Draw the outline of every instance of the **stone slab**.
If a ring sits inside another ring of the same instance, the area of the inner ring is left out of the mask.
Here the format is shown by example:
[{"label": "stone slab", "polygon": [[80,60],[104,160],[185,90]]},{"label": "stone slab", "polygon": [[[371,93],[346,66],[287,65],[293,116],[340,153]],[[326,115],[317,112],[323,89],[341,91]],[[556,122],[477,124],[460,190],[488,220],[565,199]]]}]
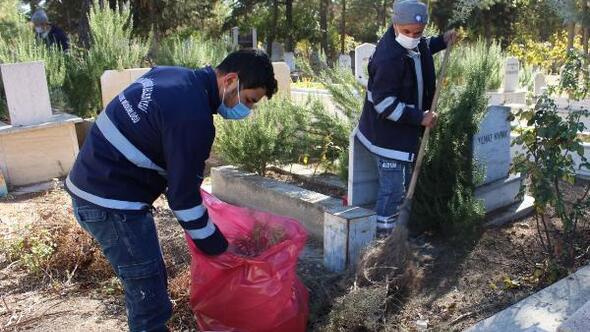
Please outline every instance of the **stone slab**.
[{"label": "stone slab", "polygon": [[116,70],[108,70],[103,73],[100,79],[101,85],[101,92],[103,108],[107,106],[110,101],[137,79],[149,71],[152,68],[130,68],[132,69]]},{"label": "stone slab", "polygon": [[563,323],[558,327],[557,332],[586,332],[590,331],[590,301],[588,301],[569,318]]},{"label": "stone slab", "polygon": [[75,123],[70,120],[50,124],[20,128],[9,127],[5,130],[0,131],[0,168],[6,178],[7,183],[11,186],[21,186],[45,181],[64,176],[68,174],[76,159],[79,150],[75,127]]},{"label": "stone slab", "polygon": [[323,239],[324,223],[324,212],[339,212],[343,207],[342,200],[311,191],[292,185],[261,177],[253,173],[243,172],[232,166],[224,166],[211,168],[212,194],[228,203],[252,208],[290,217],[300,221],[314,238]]},{"label": "stone slab", "polygon": [[504,104],[526,104],[526,98],[527,92],[523,90],[517,90],[519,91],[509,92],[504,92],[504,97],[503,95],[504,100]]},{"label": "stone slab", "polygon": [[489,106],[482,120],[479,125],[478,131],[473,138],[473,153],[476,164],[485,172],[482,184],[490,183],[508,176],[511,162],[510,149],[510,139],[511,127],[509,119],[510,113],[510,108],[503,106]]},{"label": "stone slab", "polygon": [[292,72],[296,70],[296,61],[294,52],[285,52],[284,55],[284,59],[285,63],[289,66],[290,71]]},{"label": "stone slab", "polygon": [[475,191],[475,197],[483,201],[486,213],[494,211],[501,208],[513,205],[518,199],[517,197],[521,187],[522,180],[522,176],[513,174],[505,178],[498,180],[476,188]]},{"label": "stone slab", "polygon": [[478,323],[466,330],[468,332],[509,331],[555,331],[564,322],[575,314],[590,298],[590,266],[584,266],[573,274],[524,299],[508,308]]},{"label": "stone slab", "polygon": [[291,91],[291,100],[297,104],[304,105],[310,100],[319,100],[327,111],[340,115],[342,113],[337,107],[333,100],[332,96],[327,90],[321,89],[314,89],[292,88]]},{"label": "stone slab", "polygon": [[368,64],[371,57],[375,51],[376,47],[374,44],[364,43],[355,48],[355,76],[358,81],[365,86],[367,86],[369,77],[368,70]]},{"label": "stone slab", "polygon": [[0,68],[12,126],[22,126],[33,125],[47,121],[51,118],[52,114],[51,106],[44,65],[42,61],[10,64],[1,64]]},{"label": "stone slab", "polygon": [[520,63],[518,59],[514,57],[507,57],[504,68],[504,92],[512,92],[517,90],[519,81]]},{"label": "stone slab", "polygon": [[31,130],[46,129],[53,127],[57,127],[61,126],[66,123],[73,123],[75,124],[83,121],[82,119],[74,115],[66,113],[56,112],[46,121],[42,123],[32,125],[22,126],[15,126],[1,122],[0,123],[0,136],[7,135],[14,133]]},{"label": "stone slab", "polygon": [[503,105],[504,103],[504,93],[502,92],[488,91],[487,93],[486,91],[486,96],[488,99],[488,105]]},{"label": "stone slab", "polygon": [[547,87],[547,84],[546,79],[544,74],[540,72],[536,72],[534,76],[534,94],[537,95],[541,95],[546,87]]},{"label": "stone slab", "polygon": [[354,132],[350,137],[349,160],[348,198],[349,205],[354,206],[366,206],[374,204],[376,200],[378,187],[379,183],[378,178],[377,166],[373,154],[365,148],[365,146],[358,140]]},{"label": "stone slab", "polygon": [[349,267],[353,267],[357,264],[362,252],[373,240],[375,236],[376,226],[376,221],[375,212],[357,207],[351,207],[335,213],[325,213],[324,226],[324,264],[330,271],[337,272],[341,272]]},{"label": "stone slab", "polygon": [[284,62],[272,62],[274,74],[278,84],[278,92],[288,97],[291,97],[291,85],[292,81],[290,75],[290,69],[288,64]]},{"label": "stone slab", "polygon": [[352,69],[352,58],[350,55],[346,54],[340,54],[338,60],[338,65],[341,67],[348,69]]},{"label": "stone slab", "polygon": [[271,57],[271,61],[275,62],[279,62],[284,60],[284,47],[281,43],[274,41],[271,45],[272,54]]},{"label": "stone slab", "polygon": [[492,213],[488,216],[486,216],[485,225],[487,227],[495,227],[505,225],[511,223],[515,221],[529,216],[534,210],[534,198],[530,196],[525,195],[524,199],[520,202],[515,203],[511,205],[494,213]]}]

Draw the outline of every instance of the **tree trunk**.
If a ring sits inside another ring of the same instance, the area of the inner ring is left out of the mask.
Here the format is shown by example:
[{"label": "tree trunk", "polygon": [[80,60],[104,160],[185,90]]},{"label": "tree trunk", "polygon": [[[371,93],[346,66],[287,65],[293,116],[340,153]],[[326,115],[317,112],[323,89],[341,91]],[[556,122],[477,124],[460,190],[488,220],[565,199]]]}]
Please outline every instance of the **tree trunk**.
[{"label": "tree trunk", "polygon": [[[387,9],[389,1],[387,0],[383,0],[382,7],[382,25],[380,26],[385,27],[387,24]],[[380,39],[380,36],[379,37]]]},{"label": "tree trunk", "polygon": [[346,26],[346,0],[342,0],[342,4],[341,23],[341,37],[340,54],[344,54],[345,52],[345,46]]},{"label": "tree trunk", "polygon": [[31,0],[29,3],[31,11],[31,14],[35,12],[38,9],[40,0]]},{"label": "tree trunk", "polygon": [[[285,0],[286,10],[287,31],[294,31],[293,24],[293,0]],[[294,42],[293,35],[292,33],[288,33],[287,37],[286,50],[288,52],[293,52],[295,47],[294,46]]]},{"label": "tree trunk", "polygon": [[590,21],[590,13],[588,4],[587,0],[583,0],[582,3],[582,11],[583,17],[582,28],[583,26],[582,32],[582,36],[583,54],[587,57],[588,57],[589,45],[590,24],[589,19]]},{"label": "tree trunk", "polygon": [[81,6],[82,10],[81,11],[81,15],[79,23],[79,30],[78,32],[80,41],[83,47],[88,48],[90,47],[90,42],[89,19],[88,17],[90,10],[92,0],[83,0]]},{"label": "tree trunk", "polygon": [[567,48],[569,49],[573,48],[574,44],[575,32],[575,22],[568,22],[567,25],[568,35],[568,39]]},{"label": "tree trunk", "polygon": [[330,4],[330,0],[320,0],[320,19],[321,41],[321,49],[323,50],[324,54],[328,54],[328,19],[328,15]]},{"label": "tree trunk", "polygon": [[267,53],[269,57],[272,57],[272,44],[274,41],[276,37],[278,20],[278,11],[279,1],[277,0],[273,0],[273,9],[272,7],[273,12],[271,30],[269,34],[268,33],[267,44]]}]

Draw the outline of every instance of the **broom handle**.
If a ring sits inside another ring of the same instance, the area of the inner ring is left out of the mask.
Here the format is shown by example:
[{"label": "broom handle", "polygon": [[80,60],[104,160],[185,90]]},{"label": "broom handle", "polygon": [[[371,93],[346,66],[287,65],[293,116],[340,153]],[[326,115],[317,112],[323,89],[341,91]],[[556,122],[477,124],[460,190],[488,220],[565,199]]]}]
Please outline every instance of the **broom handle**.
[{"label": "broom handle", "polygon": [[[425,152],[426,147],[429,139],[430,133],[430,127],[426,127],[424,132],[421,143],[415,167],[412,176],[410,184],[407,192],[406,199],[412,199],[414,194],[417,181],[420,170],[423,160]],[[443,82],[448,64],[450,55],[452,48],[452,43],[449,43],[446,48],[441,68],[441,71],[438,80],[430,111],[432,112],[436,112],[439,96],[442,89]]]}]

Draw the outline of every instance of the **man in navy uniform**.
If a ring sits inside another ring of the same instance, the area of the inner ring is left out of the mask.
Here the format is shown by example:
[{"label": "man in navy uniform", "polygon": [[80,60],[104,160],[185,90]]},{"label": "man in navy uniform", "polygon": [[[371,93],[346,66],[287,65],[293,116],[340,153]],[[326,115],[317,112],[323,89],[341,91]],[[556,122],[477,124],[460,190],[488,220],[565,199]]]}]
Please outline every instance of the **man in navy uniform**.
[{"label": "man in navy uniform", "polygon": [[272,65],[267,55],[260,50],[242,50],[229,54],[217,68],[207,67],[198,70],[176,67],[156,67],[133,83],[110,102],[106,108],[97,118],[66,181],[66,188],[72,197],[75,216],[81,226],[96,239],[124,286],[129,328],[133,331],[167,331],[166,324],[173,310],[167,291],[167,276],[151,208],[153,202],[164,192],[179,223],[201,251],[209,255],[219,255],[227,249],[228,242],[209,216],[201,198],[200,189],[206,160],[209,156],[215,133],[213,117],[216,113],[228,120],[242,119],[249,115],[252,107],[265,96],[269,98],[278,90]]},{"label": "man in navy uniform", "polygon": [[435,72],[433,54],[445,49],[447,44],[456,39],[457,35],[453,29],[438,37],[427,38],[423,36],[428,19],[428,10],[425,4],[416,0],[396,0],[393,5],[393,23],[379,42],[368,66],[369,76],[367,92],[359,125],[355,132],[355,137],[374,155],[377,166],[379,185],[375,210],[377,215],[377,236],[386,237],[395,228],[399,205],[403,202],[406,187],[409,183],[421,133],[423,127],[434,127],[438,115],[429,111],[435,92]]},{"label": "man in navy uniform", "polygon": [[54,46],[54,45],[63,51],[69,50],[69,40],[66,34],[62,29],[55,25],[50,23],[47,15],[45,11],[41,9],[39,9],[32,15],[31,20],[34,25],[35,32],[37,38],[41,40],[49,47]]}]

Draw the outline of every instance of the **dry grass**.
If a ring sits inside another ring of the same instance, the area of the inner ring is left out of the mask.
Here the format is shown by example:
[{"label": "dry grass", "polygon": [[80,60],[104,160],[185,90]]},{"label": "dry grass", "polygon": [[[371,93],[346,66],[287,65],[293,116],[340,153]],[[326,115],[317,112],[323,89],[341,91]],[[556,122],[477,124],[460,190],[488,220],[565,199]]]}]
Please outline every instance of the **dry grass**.
[{"label": "dry grass", "polygon": [[0,246],[4,263],[17,265],[26,270],[34,277],[68,285],[73,281],[97,283],[108,279],[114,276],[114,272],[98,246],[79,226],[72,215],[71,208],[61,197],[49,193],[44,196],[45,204],[39,205],[32,213],[35,219],[31,221],[23,227],[19,224],[11,224],[0,239]]},{"label": "dry grass", "polygon": [[324,331],[383,331],[387,326],[387,317],[398,312],[401,308],[402,298],[407,294],[409,290],[417,285],[421,279],[415,264],[415,260],[408,241],[408,229],[404,226],[398,226],[388,238],[376,241],[364,253],[359,263],[354,280],[353,285],[348,293],[336,299],[329,317],[328,325],[324,327]]},{"label": "dry grass", "polygon": [[190,304],[190,296],[191,274],[190,267],[188,267],[174,277],[169,280],[169,289],[171,300],[173,304],[173,315],[169,323],[170,326],[175,330],[181,331],[194,330],[196,329],[195,319]]}]

